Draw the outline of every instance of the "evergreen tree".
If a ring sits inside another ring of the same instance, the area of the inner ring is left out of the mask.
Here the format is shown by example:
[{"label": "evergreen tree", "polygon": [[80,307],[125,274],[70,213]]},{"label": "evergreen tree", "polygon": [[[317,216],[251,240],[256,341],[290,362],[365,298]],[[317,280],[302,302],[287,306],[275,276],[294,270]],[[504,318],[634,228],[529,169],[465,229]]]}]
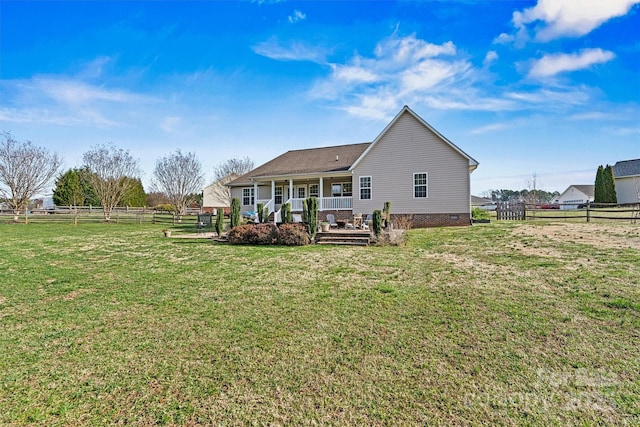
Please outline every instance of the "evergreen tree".
[{"label": "evergreen tree", "polygon": [[617,203],[617,196],[615,188],[615,181],[612,166],[607,164],[603,172],[604,189],[605,193],[605,199],[604,203]]},{"label": "evergreen tree", "polygon": [[96,194],[87,177],[88,171],[86,168],[70,169],[58,177],[55,183],[56,187],[53,191],[53,201],[56,206],[99,206],[100,204]]},{"label": "evergreen tree", "polygon": [[594,203],[605,203],[605,197],[604,176],[604,169],[602,165],[600,165],[597,170],[594,187]]},{"label": "evergreen tree", "polygon": [[231,209],[231,219],[230,217],[231,222],[230,227],[233,228],[239,225],[240,225],[241,210],[240,199],[236,198],[232,198]]},{"label": "evergreen tree", "polygon": [[224,209],[218,209],[215,224],[215,229],[218,236],[221,236],[223,228]]},{"label": "evergreen tree", "polygon": [[119,206],[142,207],[146,206],[147,196],[144,190],[141,180],[138,178],[128,178],[131,182],[130,190],[127,193],[123,199],[118,205]]}]

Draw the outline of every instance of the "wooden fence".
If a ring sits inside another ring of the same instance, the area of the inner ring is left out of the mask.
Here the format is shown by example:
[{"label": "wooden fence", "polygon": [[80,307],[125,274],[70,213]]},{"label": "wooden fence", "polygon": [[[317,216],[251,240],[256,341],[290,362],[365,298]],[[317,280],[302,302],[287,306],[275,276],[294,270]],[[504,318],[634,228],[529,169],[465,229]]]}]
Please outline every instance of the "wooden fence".
[{"label": "wooden fence", "polygon": [[[31,223],[99,223],[104,222],[104,215],[101,207],[85,206],[81,207],[56,207],[52,209],[36,209],[16,214],[11,210],[0,210],[0,223],[14,222]],[[170,225],[197,225],[203,219],[199,217],[200,209],[189,209],[185,215],[179,216],[167,211],[159,211],[147,208],[118,207],[111,212],[111,223],[132,223],[139,224],[146,223]]]},{"label": "wooden fence", "polygon": [[510,201],[503,202],[498,202],[496,206],[496,220],[522,220],[526,219],[526,204],[520,202]]},{"label": "wooden fence", "polygon": [[501,220],[566,220],[583,221],[590,222],[594,220],[629,221],[632,223],[640,222],[640,203],[626,204],[598,204],[592,203],[578,204],[540,205],[518,202],[498,202],[496,209],[496,219]]}]

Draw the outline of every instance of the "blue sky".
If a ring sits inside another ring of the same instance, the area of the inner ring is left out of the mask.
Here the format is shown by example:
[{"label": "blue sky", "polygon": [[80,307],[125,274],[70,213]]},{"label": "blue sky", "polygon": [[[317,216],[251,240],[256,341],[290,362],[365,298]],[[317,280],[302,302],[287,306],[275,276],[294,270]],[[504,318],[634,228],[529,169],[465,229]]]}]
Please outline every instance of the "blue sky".
[{"label": "blue sky", "polygon": [[562,192],[568,185],[593,183],[597,166],[640,157],[640,0],[436,1],[301,1],[204,1],[82,2],[1,0],[0,5],[0,129],[62,154],[67,168],[81,165],[83,153],[94,145],[112,143],[139,158],[143,181],[148,186],[156,160],[178,149],[198,154],[209,181],[214,166],[228,159],[247,156],[259,165],[288,150],[371,141],[406,104],[481,164],[472,175],[472,194],[483,195],[490,189],[531,189],[534,173],[537,188]]}]

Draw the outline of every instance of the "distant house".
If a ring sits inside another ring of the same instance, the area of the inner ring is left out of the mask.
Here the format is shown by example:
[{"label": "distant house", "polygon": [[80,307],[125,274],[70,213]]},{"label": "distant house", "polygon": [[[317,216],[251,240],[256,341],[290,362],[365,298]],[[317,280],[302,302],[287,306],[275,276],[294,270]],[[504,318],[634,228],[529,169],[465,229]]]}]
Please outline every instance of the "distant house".
[{"label": "distant house", "polygon": [[615,181],[615,186],[617,197],[617,202],[621,204],[630,203],[636,203],[640,202],[640,159],[619,161],[612,167]]},{"label": "distant house", "polygon": [[552,200],[552,203],[558,203],[563,210],[570,209],[575,209],[594,201],[594,185],[570,185],[567,189],[558,196]]},{"label": "distant house", "polygon": [[217,210],[222,209],[228,216],[230,209],[231,197],[229,188],[226,184],[238,178],[239,174],[231,174],[204,187],[203,192],[203,211],[210,213],[217,214]]},{"label": "distant house", "polygon": [[482,197],[471,195],[471,206],[480,208],[484,210],[495,210],[497,206],[496,202],[489,198]]},{"label": "distant house", "polygon": [[394,215],[412,215],[414,227],[457,225],[471,224],[470,187],[470,173],[477,168],[479,163],[442,135],[405,105],[373,142],[290,151],[283,154],[229,183],[232,197],[241,199],[242,211],[257,211],[257,204],[262,203],[274,214],[277,222],[282,204],[289,202],[292,212],[301,212],[303,199],[313,196],[319,198],[319,219],[325,219],[327,214],[333,214],[337,220],[351,221],[356,213],[370,214],[375,210],[382,210],[385,202],[391,202],[392,222]]}]

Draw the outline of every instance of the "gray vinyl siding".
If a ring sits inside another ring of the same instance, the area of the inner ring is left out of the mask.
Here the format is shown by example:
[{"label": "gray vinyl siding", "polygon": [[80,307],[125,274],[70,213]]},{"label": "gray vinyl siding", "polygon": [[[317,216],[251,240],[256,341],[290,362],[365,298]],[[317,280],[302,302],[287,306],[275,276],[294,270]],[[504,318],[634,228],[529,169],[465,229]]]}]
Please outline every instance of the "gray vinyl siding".
[{"label": "gray vinyl siding", "polygon": [[[391,213],[419,213],[433,214],[438,213],[466,213],[470,211],[470,185],[469,160],[431,131],[410,114],[404,113],[372,148],[356,167],[353,172],[354,212],[370,213],[377,209],[382,209],[385,201],[391,202]],[[413,173],[428,173],[428,198],[414,199]],[[371,200],[360,200],[359,176],[372,176]]]},{"label": "gray vinyl siding", "polygon": [[633,177],[615,178],[615,185],[617,198],[617,202],[621,204],[630,203],[635,203],[640,202],[640,196],[638,193],[640,190],[640,176]]}]

